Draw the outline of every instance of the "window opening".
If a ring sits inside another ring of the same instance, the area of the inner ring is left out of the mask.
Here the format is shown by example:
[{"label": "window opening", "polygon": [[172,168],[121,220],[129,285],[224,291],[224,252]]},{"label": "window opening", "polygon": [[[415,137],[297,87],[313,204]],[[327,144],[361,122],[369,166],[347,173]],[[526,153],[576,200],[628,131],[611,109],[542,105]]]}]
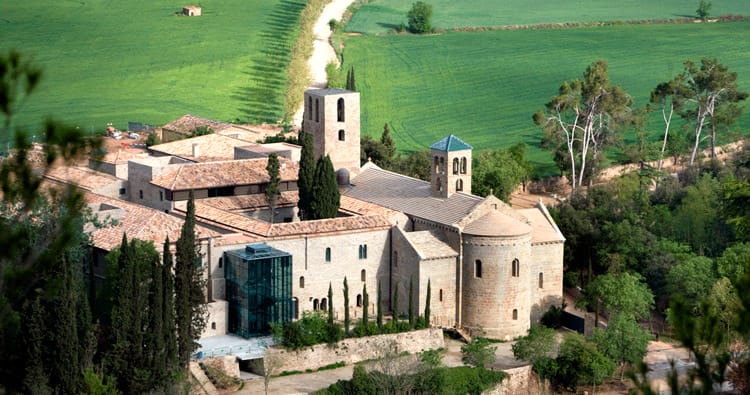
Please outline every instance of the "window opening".
[{"label": "window opening", "polygon": [[518,259],[514,259],[512,263],[512,276],[515,277],[519,277],[520,273],[520,264]]},{"label": "window opening", "polygon": [[478,278],[482,278],[482,261],[477,259],[475,262],[475,277]]},{"label": "window opening", "polygon": [[538,283],[539,282],[538,286],[540,289],[543,288],[543,273],[539,273],[539,279]]},{"label": "window opening", "polygon": [[358,294],[356,298],[357,302],[357,307],[362,307],[362,295],[360,294]]},{"label": "window opening", "polygon": [[463,181],[460,179],[459,178],[456,182],[456,191],[463,191]]},{"label": "window opening", "polygon": [[443,289],[440,289],[439,292],[439,301],[442,302],[443,300]]},{"label": "window opening", "polygon": [[364,269],[362,270],[361,271],[361,281],[364,282],[366,281],[366,270]]},{"label": "window opening", "polygon": [[459,162],[458,158],[454,158],[453,161],[453,174],[458,174],[459,172]]},{"label": "window opening", "polygon": [[325,260],[326,262],[330,262],[331,260],[331,248],[329,247],[327,247],[325,251]]},{"label": "window opening", "polygon": [[305,280],[304,276],[301,276],[299,279],[299,288],[304,288],[305,286]]},{"label": "window opening", "polygon": [[318,311],[319,309],[319,301],[318,299],[314,299],[313,302],[313,309],[314,311]]},{"label": "window opening", "polygon": [[344,122],[345,120],[345,109],[344,100],[343,98],[339,98],[337,102],[337,121],[340,122]]},{"label": "window opening", "polygon": [[466,174],[467,172],[467,159],[464,157],[462,157],[461,160],[461,172],[462,174]]},{"label": "window opening", "polygon": [[516,309],[514,309],[512,313],[512,316],[513,320],[517,320],[518,318],[518,310]]},{"label": "window opening", "polygon": [[341,141],[345,141],[345,131],[342,129],[338,131],[338,140]]}]

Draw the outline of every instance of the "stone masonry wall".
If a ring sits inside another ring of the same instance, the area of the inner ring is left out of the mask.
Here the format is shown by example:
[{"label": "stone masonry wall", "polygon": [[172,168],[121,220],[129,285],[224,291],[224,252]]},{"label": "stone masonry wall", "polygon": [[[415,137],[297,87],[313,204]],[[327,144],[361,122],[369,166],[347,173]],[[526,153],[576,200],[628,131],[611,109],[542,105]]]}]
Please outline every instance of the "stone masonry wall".
[{"label": "stone masonry wall", "polygon": [[347,339],[339,342],[333,347],[323,344],[296,351],[289,351],[281,349],[271,349],[265,358],[272,358],[279,361],[274,370],[279,373],[292,370],[304,371],[308,369],[314,370],[324,366],[343,361],[348,365],[358,362],[382,357],[386,351],[392,350],[398,353],[405,352],[416,353],[431,349],[437,349],[445,347],[442,330],[438,328],[431,328],[422,330],[393,334]]},{"label": "stone masonry wall", "polygon": [[503,370],[509,375],[499,385],[492,389],[483,392],[483,395],[515,395],[519,394],[530,395],[538,395],[551,392],[545,391],[540,385],[538,378],[532,371],[531,365]]}]

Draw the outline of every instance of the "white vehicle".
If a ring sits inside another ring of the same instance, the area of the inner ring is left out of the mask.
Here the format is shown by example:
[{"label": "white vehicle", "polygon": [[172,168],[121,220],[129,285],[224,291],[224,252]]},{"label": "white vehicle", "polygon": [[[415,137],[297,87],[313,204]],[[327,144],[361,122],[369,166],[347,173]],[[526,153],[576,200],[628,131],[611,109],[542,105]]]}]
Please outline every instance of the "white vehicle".
[{"label": "white vehicle", "polygon": [[132,132],[130,133],[129,133],[128,137],[131,139],[138,139],[141,137],[136,133]]}]

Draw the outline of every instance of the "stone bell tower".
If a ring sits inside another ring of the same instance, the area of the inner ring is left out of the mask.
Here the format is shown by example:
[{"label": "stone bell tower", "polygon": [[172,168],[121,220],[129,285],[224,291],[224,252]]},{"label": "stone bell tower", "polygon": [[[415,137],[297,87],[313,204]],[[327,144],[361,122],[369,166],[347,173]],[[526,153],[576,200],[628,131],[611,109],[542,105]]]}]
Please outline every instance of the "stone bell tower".
[{"label": "stone bell tower", "polygon": [[348,180],[349,175],[353,176],[358,174],[360,169],[360,94],[356,92],[340,89],[309,89],[304,94],[304,103],[303,132],[312,134],[314,144],[314,154],[316,158],[326,155],[330,156],[339,181],[344,177]]},{"label": "stone bell tower", "polygon": [[432,196],[442,198],[449,198],[453,193],[460,192],[471,194],[472,160],[472,147],[454,135],[451,134],[430,146],[432,159],[431,170],[431,188]]}]

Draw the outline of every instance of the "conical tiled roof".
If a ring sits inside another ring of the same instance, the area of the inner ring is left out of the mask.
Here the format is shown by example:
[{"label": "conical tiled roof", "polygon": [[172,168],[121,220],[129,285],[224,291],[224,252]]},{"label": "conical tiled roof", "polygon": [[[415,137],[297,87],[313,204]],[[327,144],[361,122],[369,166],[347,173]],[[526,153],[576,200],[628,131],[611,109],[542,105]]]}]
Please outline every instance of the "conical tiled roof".
[{"label": "conical tiled roof", "polygon": [[493,210],[472,222],[462,231],[466,234],[478,236],[503,237],[517,237],[526,235],[531,232],[531,227],[527,224],[501,212]]},{"label": "conical tiled roof", "polygon": [[451,134],[430,146],[431,150],[432,149],[449,152],[453,151],[470,150],[474,148],[454,135]]}]

